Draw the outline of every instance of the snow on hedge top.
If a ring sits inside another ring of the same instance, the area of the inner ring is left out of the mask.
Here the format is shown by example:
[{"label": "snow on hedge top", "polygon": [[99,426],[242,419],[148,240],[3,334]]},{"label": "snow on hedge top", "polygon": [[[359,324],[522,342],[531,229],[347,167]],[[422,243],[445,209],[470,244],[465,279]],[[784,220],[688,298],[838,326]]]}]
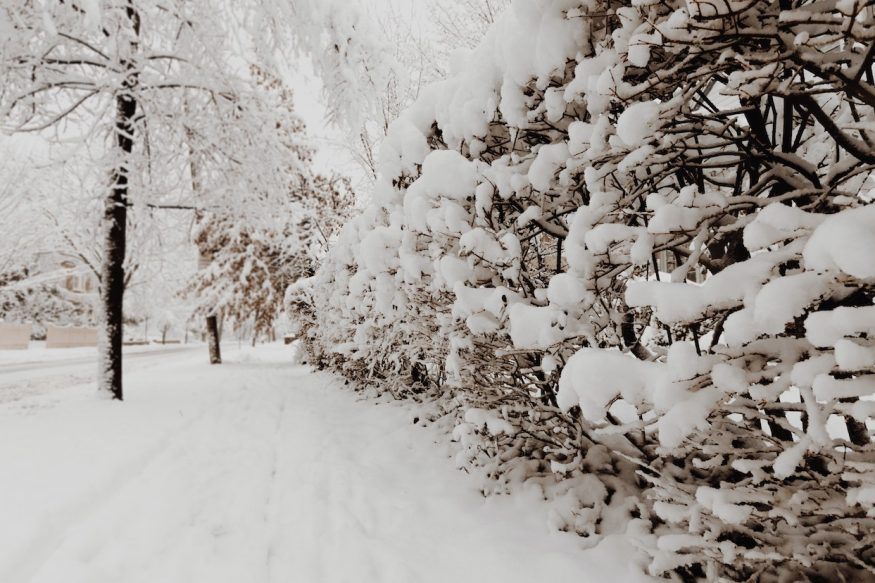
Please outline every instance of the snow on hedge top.
[{"label": "snow on hedge top", "polygon": [[585,28],[566,16],[568,10],[579,8],[582,0],[530,0],[526,2],[515,2],[500,15],[479,46],[459,60],[465,65],[457,67],[449,78],[423,90],[422,96],[392,124],[381,153],[381,172],[388,178],[413,171],[413,165],[421,163],[428,151],[424,136],[429,134],[432,122],[436,121],[449,148],[457,148],[463,142],[472,143],[485,136],[497,107],[509,126],[524,128],[529,125],[528,113],[530,99],[525,88],[534,79],[535,85],[542,89],[546,88],[554,74],[563,72],[567,61],[574,58],[585,45]]},{"label": "snow on hedge top", "polygon": [[815,230],[803,252],[806,264],[810,269],[823,270],[837,270],[862,279],[875,277],[875,205],[846,210],[829,217]]},{"label": "snow on hedge top", "polygon": [[[473,164],[457,152],[450,150],[438,150],[428,154],[423,163],[420,177],[410,185],[404,196],[404,210],[407,224],[425,233],[429,230],[429,222],[435,220],[442,215],[444,219],[443,223],[436,223],[439,228],[452,229],[455,215],[464,222],[468,222],[465,210],[457,205],[443,205],[441,198],[463,201],[472,196],[476,184]],[[438,214],[433,213],[435,208],[442,209]]]},{"label": "snow on hedge top", "polygon": [[620,115],[617,124],[617,134],[628,147],[639,147],[657,128],[660,112],[658,104],[651,101],[634,103]]},{"label": "snow on hedge top", "polygon": [[612,404],[619,399],[636,406],[651,402],[661,415],[658,424],[660,445],[669,448],[676,448],[696,429],[705,430],[709,425],[707,419],[713,406],[722,396],[722,391],[713,387],[695,389],[693,382],[695,377],[709,371],[714,362],[713,357],[699,357],[690,343],[677,343],[672,348],[665,363],[642,361],[622,352],[588,348],[581,349],[570,358],[563,369],[559,381],[558,404],[564,411],[578,405],[584,417],[594,423],[603,420]]}]

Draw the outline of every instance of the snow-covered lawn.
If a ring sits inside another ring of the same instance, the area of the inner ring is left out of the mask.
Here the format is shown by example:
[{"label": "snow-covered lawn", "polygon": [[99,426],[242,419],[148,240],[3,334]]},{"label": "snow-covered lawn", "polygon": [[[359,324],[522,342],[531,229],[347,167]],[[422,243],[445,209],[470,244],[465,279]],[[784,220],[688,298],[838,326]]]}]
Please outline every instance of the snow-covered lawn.
[{"label": "snow-covered lawn", "polygon": [[545,504],[532,493],[484,499],[478,492],[476,480],[453,468],[440,433],[412,424],[413,413],[400,405],[362,401],[333,377],[294,365],[289,347],[272,346],[230,354],[234,362],[216,368],[204,364],[200,352],[145,371],[134,370],[127,378],[127,402],[97,401],[92,384],[0,404],[0,582],[54,583],[381,582],[576,582],[633,581],[632,557],[603,549],[582,552],[578,538],[548,531]]}]

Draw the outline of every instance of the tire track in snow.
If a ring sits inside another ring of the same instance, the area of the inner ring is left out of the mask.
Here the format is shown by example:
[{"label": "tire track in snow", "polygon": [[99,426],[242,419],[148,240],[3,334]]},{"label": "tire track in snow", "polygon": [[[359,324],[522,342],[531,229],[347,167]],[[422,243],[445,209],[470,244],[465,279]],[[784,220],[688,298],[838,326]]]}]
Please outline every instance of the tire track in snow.
[{"label": "tire track in snow", "polygon": [[267,498],[264,508],[264,521],[269,538],[265,555],[265,568],[266,576],[262,580],[266,582],[272,581],[273,563],[276,550],[277,513],[277,505],[278,493],[282,486],[278,479],[280,455],[282,445],[281,435],[288,405],[288,393],[283,390],[276,422],[273,432],[273,447],[270,467],[269,486]]}]

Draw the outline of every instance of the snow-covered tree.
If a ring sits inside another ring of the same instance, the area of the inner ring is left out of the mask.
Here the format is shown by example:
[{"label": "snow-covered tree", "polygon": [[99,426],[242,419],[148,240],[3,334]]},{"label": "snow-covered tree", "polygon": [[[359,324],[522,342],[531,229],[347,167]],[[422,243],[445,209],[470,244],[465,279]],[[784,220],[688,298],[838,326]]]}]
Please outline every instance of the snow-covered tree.
[{"label": "snow-covered tree", "polygon": [[22,145],[4,138],[0,143],[0,319],[12,322],[35,322],[38,326],[47,322],[86,323],[91,320],[93,306],[74,293],[63,289],[60,284],[74,273],[59,263],[47,263],[44,258],[56,250],[61,240],[52,231],[50,222],[40,213],[40,207],[44,204],[46,185],[44,173],[29,172],[28,168],[39,163],[22,152],[30,144],[26,142]]},{"label": "snow-covered tree", "polygon": [[[105,347],[101,352],[101,388],[118,399],[122,398],[121,351],[128,207],[236,206],[252,192],[252,202],[264,203],[277,188],[272,182],[289,162],[278,158],[285,154],[272,138],[276,133],[259,102],[247,69],[237,70],[246,58],[241,47],[246,21],[240,15],[258,14],[265,7],[258,3],[178,2],[99,0],[86,2],[0,2],[0,116],[6,131],[36,133],[65,143],[78,138],[93,160],[94,183],[103,184],[103,244],[100,274]],[[186,149],[198,159],[201,190],[194,198]]]},{"label": "snow-covered tree", "polygon": [[[605,486],[566,527],[585,534],[603,534],[625,512],[651,556],[651,574],[684,577],[777,580],[778,571],[803,580],[861,580],[875,574],[873,463],[870,429],[875,369],[872,238],[875,227],[868,180],[875,160],[871,133],[875,104],[872,64],[875,17],[867,1],[522,0],[513,2],[458,71],[430,89],[391,127],[381,153],[381,175],[373,203],[348,226],[314,278],[290,291],[290,300],[313,306],[303,323],[316,360],[360,381],[377,379],[395,393],[429,391],[470,411],[456,433],[461,438],[483,428],[505,443],[504,460],[521,451],[539,461],[522,472],[596,473]],[[597,520],[610,505],[614,521]]]},{"label": "snow-covered tree", "polygon": [[267,335],[284,308],[285,290],[299,279],[313,276],[318,259],[326,252],[331,236],[352,207],[352,195],[346,180],[339,178],[330,179],[320,176],[314,178],[298,175],[290,177],[300,182],[290,186],[288,204],[275,210],[275,214],[258,222],[243,222],[236,216],[224,214],[211,214],[204,217],[198,226],[195,242],[203,255],[209,257],[209,264],[197,273],[185,289],[186,295],[196,302],[195,315],[220,317],[238,327],[250,325],[253,336]]},{"label": "snow-covered tree", "polygon": [[[245,214],[227,209],[220,209],[200,214],[194,239],[202,258],[208,259],[205,266],[186,286],[184,294],[196,303],[195,315],[214,320],[219,317],[231,322],[238,328],[251,323],[253,337],[268,333],[282,310],[285,290],[295,280],[312,275],[315,260],[327,250],[329,238],[352,207],[353,199],[347,179],[314,174],[312,167],[313,150],[308,141],[303,121],[295,114],[292,92],[280,79],[255,66],[253,73],[279,140],[286,153],[286,163],[282,170],[283,181],[275,186],[280,190],[270,198],[271,204],[258,205]],[[212,339],[211,362],[221,362],[217,339]]]},{"label": "snow-covered tree", "polygon": [[440,52],[442,62],[438,66],[445,76],[454,51],[475,49],[486,33],[509,3],[509,0],[429,0],[427,4],[434,36],[433,48]]}]

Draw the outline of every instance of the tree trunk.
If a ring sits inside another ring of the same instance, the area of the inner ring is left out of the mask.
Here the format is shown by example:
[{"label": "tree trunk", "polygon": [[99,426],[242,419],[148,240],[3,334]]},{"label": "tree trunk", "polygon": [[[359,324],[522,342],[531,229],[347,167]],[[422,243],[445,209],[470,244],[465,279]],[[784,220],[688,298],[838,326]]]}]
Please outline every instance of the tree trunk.
[{"label": "tree trunk", "polygon": [[217,316],[213,315],[206,318],[206,324],[208,339],[210,362],[212,364],[221,364],[220,341],[218,322]]},{"label": "tree trunk", "polygon": [[[220,345],[221,333],[217,316],[213,315],[206,318],[206,330],[210,364],[214,365],[222,363]],[[199,168],[189,143],[189,167],[193,193],[200,198],[201,192],[201,186],[199,174]],[[199,248],[199,269],[203,269],[207,268],[211,259],[211,253]],[[192,138],[191,129],[186,129],[186,135],[189,140]],[[201,219],[200,212],[196,212],[196,221]]]},{"label": "tree trunk", "polygon": [[[109,193],[105,202],[103,256],[101,291],[101,304],[103,311],[103,345],[100,354],[99,384],[101,390],[117,400],[123,400],[122,371],[123,318],[123,301],[125,282],[126,229],[129,179],[128,175],[130,155],[133,150],[134,120],[137,110],[137,101],[133,93],[138,81],[133,64],[127,63],[128,74],[122,85],[122,90],[115,98],[116,112],[115,137],[118,159],[112,173]],[[128,14],[135,32],[139,33],[139,17],[130,6]]]},{"label": "tree trunk", "polygon": [[115,184],[106,201],[104,219],[106,224],[105,228],[101,293],[103,346],[101,351],[100,374],[101,389],[110,394],[114,399],[123,400],[122,375],[123,306],[124,278],[124,261],[126,246],[126,218],[127,178],[123,171],[115,174]]}]

